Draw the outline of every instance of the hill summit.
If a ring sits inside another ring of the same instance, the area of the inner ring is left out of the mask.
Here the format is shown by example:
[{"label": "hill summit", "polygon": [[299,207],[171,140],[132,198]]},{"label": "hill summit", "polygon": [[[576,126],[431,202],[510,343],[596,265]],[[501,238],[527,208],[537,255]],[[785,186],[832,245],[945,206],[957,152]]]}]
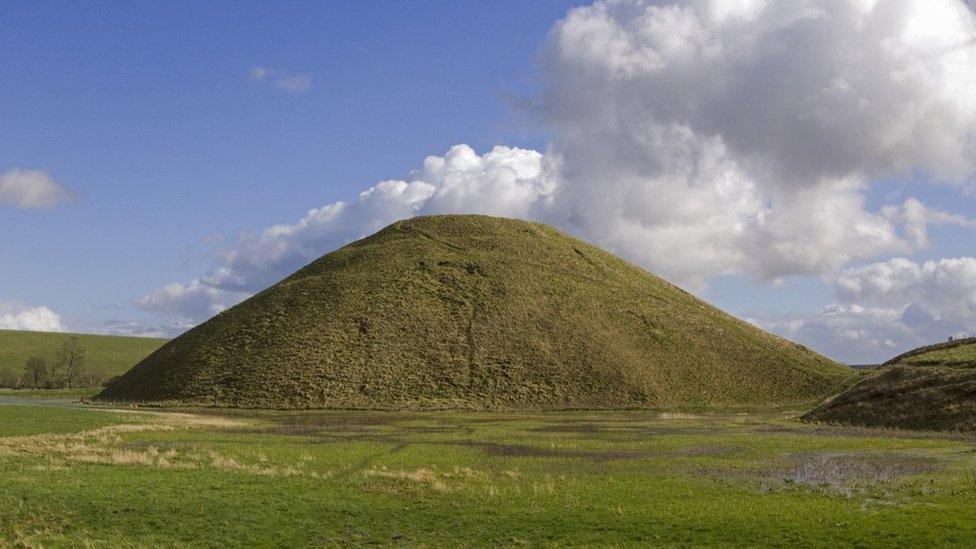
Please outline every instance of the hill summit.
[{"label": "hill summit", "polygon": [[474,409],[627,408],[782,402],[822,397],[836,391],[851,375],[849,370],[803,347],[767,333],[713,307],[669,283],[602,250],[541,224],[484,216],[423,216],[399,222],[320,258],[275,285],[180,336],[149,356],[97,397],[101,400],[241,407],[296,408],[470,408]]}]

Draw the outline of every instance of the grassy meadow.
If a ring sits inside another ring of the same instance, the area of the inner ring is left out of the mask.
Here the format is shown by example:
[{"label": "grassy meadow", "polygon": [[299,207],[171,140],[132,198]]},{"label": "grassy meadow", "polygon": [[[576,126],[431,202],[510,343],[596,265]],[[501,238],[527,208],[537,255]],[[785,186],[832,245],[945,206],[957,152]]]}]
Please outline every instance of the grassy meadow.
[{"label": "grassy meadow", "polygon": [[533,414],[436,412],[286,412],[209,410],[153,411],[86,408],[70,405],[68,396],[27,400],[0,393],[0,546],[175,546],[418,545],[609,545],[948,546],[971,547],[976,537],[976,450],[972,436],[810,425],[797,422],[788,412],[693,414],[642,412],[566,412]]}]

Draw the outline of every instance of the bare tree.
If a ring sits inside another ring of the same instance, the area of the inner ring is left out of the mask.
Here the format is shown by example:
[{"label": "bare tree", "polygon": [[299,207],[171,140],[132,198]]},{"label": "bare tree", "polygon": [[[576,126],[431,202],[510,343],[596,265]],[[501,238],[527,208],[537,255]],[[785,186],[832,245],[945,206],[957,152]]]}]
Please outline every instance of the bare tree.
[{"label": "bare tree", "polygon": [[26,361],[24,377],[25,383],[36,389],[42,387],[49,373],[49,369],[47,360],[41,357],[31,357]]},{"label": "bare tree", "polygon": [[84,370],[84,349],[80,344],[77,337],[71,337],[63,346],[59,354],[57,363],[58,365],[57,371],[64,371],[64,379],[68,388],[72,388]]}]

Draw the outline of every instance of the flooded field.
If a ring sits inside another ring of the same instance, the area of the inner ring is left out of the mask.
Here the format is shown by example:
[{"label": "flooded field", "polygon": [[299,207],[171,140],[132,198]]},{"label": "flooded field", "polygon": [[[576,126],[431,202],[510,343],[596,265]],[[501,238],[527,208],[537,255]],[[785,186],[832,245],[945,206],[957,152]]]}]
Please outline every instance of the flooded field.
[{"label": "flooded field", "polygon": [[80,407],[66,398],[31,398],[29,406],[12,404],[13,395],[0,397],[0,545],[76,546],[257,544],[262,545],[416,544],[452,545],[457,538],[484,545],[674,544],[679,545],[907,545],[970,546],[976,538],[976,441],[966,436],[805,425],[788,413],[686,414],[647,412],[475,413],[283,412],[198,410],[164,411],[115,411]]}]

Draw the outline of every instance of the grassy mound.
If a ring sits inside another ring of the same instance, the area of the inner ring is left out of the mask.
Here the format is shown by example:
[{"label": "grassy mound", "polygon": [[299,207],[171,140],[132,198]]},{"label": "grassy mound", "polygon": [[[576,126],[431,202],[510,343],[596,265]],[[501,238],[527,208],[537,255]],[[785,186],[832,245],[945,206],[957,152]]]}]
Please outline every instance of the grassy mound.
[{"label": "grassy mound", "polygon": [[806,420],[869,426],[930,430],[976,431],[976,339],[968,338],[919,348],[899,356],[885,363],[878,373],[864,380],[805,415]]},{"label": "grassy mound", "polygon": [[777,403],[822,397],[838,389],[852,375],[851,371],[801,346],[769,334],[716,309],[667,282],[601,250],[541,224],[482,216],[433,216],[402,221],[316,260],[281,282],[177,338],[147,358],[98,397],[103,400],[245,407],[298,408],[460,408],[493,409],[593,407],[608,408]]},{"label": "grassy mound", "polygon": [[167,340],[149,338],[117,336],[0,330],[0,373],[6,371],[18,376],[23,374],[26,361],[32,357],[41,357],[53,362],[62,346],[70,337],[77,337],[85,352],[85,362],[87,370],[101,374],[106,378],[122,374],[164,344]]}]

